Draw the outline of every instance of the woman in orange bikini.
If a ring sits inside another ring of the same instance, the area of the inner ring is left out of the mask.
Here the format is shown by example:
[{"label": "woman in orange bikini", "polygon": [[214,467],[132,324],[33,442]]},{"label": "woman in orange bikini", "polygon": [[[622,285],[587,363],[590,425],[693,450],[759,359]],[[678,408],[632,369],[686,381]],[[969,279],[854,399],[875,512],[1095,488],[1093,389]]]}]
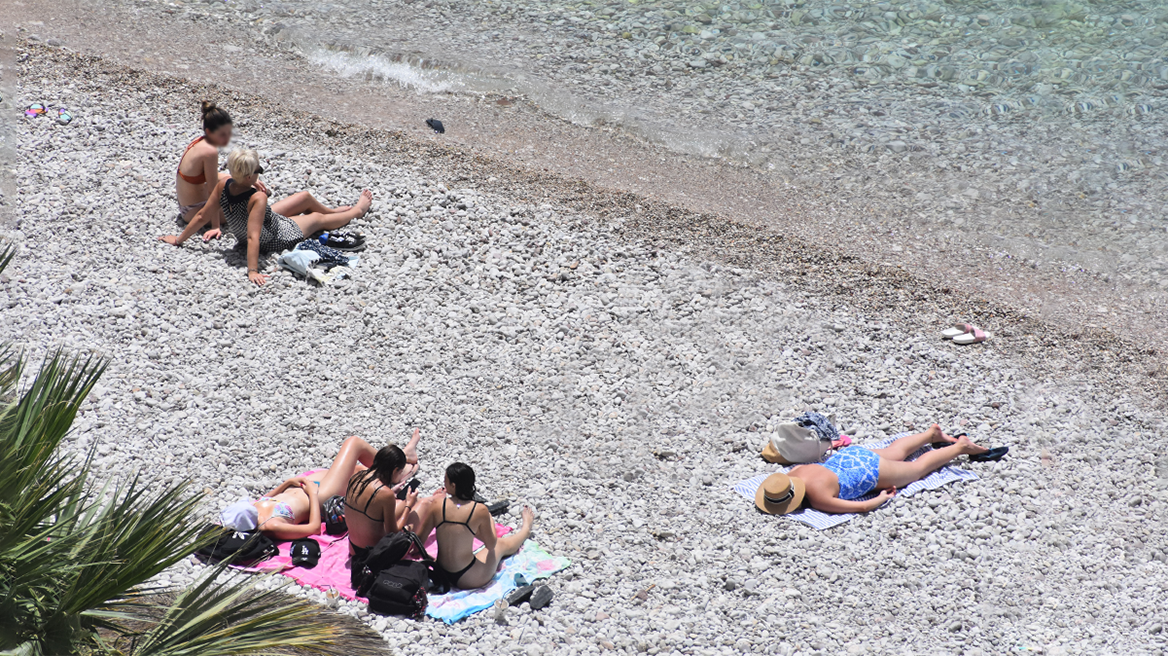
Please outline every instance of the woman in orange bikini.
[{"label": "woman in orange bikini", "polygon": [[[227,146],[232,138],[233,122],[229,114],[211,101],[203,101],[201,107],[204,134],[189,144],[184,151],[178,166],[176,178],[176,190],[180,219],[188,224],[205,205],[221,177],[231,177],[227,172],[219,173],[218,149]],[[268,195],[268,189],[257,181],[256,188]]]}]

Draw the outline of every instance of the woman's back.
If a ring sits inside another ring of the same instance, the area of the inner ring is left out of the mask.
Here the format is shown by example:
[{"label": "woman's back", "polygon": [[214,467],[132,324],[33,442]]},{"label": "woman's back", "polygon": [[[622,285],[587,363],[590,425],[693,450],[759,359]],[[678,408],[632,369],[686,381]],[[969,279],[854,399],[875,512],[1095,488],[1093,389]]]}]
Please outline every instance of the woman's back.
[{"label": "woman's back", "polygon": [[[251,198],[259,191],[254,186],[244,187],[231,179],[225,183],[220,198],[220,206],[227,228],[240,243],[247,240]],[[274,212],[268,204],[266,195],[263,199],[264,205],[264,216],[259,241],[260,250],[264,252],[277,252],[293,247],[304,238],[304,234],[294,222]]]},{"label": "woman's back", "polygon": [[[368,548],[377,543],[386,533],[386,516],[390,517],[391,523],[395,520],[392,516],[394,510],[393,495],[379,480],[373,479],[367,486],[355,485],[351,479],[345,499],[346,511],[345,516],[350,541],[354,546]],[[367,474],[359,471],[353,478]]]},{"label": "woman's back", "polygon": [[453,498],[446,498],[433,509],[438,545],[438,563],[445,568],[452,570],[463,569],[474,557],[474,540],[482,527],[484,515],[490,517],[486,507],[476,501],[469,501]]}]

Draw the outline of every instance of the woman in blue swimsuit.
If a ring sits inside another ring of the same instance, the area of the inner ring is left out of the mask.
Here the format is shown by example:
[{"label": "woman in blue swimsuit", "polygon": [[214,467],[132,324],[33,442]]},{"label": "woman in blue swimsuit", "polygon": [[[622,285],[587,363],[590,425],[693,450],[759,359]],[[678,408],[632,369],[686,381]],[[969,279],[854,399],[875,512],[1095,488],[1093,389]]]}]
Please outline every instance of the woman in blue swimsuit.
[{"label": "woman in blue swimsuit", "polygon": [[[857,446],[849,446],[839,451],[822,464],[806,464],[792,468],[788,473],[793,480],[794,489],[805,488],[804,499],[811,507],[824,512],[839,513],[868,512],[882,505],[895,495],[897,489],[923,478],[959,456],[983,453],[989,449],[972,443],[966,435],[956,439],[944,434],[935,423],[929,430],[897,440],[884,449],[872,450]],[[906,458],[926,444],[935,442],[948,442],[949,446],[929,451],[912,462],[904,462]],[[877,497],[864,501],[855,501],[874,490],[881,490]],[[795,504],[788,512],[797,509],[800,504]]]}]

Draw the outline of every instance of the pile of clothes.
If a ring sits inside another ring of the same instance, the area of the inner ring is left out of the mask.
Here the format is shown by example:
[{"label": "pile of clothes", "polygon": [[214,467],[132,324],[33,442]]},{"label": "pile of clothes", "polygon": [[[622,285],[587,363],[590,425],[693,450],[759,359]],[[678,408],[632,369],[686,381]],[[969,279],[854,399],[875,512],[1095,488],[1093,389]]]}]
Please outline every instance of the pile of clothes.
[{"label": "pile of clothes", "polygon": [[[332,284],[349,277],[352,270],[359,261],[359,256],[347,254],[363,250],[365,246],[364,236],[358,233],[336,232],[326,232],[300,242],[294,249],[283,252],[277,260],[277,264],[299,276],[322,285]],[[338,266],[344,269],[335,270]]]}]

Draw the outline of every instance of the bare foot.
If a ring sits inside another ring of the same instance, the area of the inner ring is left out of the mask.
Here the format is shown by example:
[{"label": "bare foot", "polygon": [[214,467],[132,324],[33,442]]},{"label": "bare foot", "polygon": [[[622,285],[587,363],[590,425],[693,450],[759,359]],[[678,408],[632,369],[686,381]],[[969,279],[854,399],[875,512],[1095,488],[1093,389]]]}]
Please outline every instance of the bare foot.
[{"label": "bare foot", "polygon": [[404,482],[408,481],[415,476],[419,469],[419,465],[416,463],[408,463],[401,471],[400,475],[394,477],[393,484],[396,486],[400,485]]},{"label": "bare foot", "polygon": [[520,534],[530,536],[533,527],[534,519],[534,515],[533,511],[529,506],[525,506],[521,513],[523,521],[520,530]]},{"label": "bare foot", "polygon": [[355,206],[360,212],[360,216],[367,214],[371,206],[372,199],[372,195],[370,190],[367,189],[362,192],[358,201]]},{"label": "bare foot", "polygon": [[987,448],[973,443],[966,434],[957,439],[955,443],[960,449],[961,453],[969,455],[984,453],[990,450]]},{"label": "bare foot", "polygon": [[417,448],[420,438],[420,428],[415,428],[414,432],[410,440],[403,449],[407,463],[418,464]]},{"label": "bare foot", "polygon": [[927,435],[930,442],[947,442],[954,445],[958,440],[944,433],[938,424],[934,424],[924,433]]}]

